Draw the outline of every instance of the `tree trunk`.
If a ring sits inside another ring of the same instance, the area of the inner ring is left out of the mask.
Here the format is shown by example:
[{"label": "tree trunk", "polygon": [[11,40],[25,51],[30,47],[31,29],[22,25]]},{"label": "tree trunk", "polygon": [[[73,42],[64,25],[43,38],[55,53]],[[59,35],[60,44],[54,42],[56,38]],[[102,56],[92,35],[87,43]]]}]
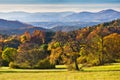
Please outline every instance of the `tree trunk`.
[{"label": "tree trunk", "polygon": [[102,41],[101,42],[102,49],[101,50],[101,54],[100,65],[103,65],[104,64],[103,59],[104,50],[103,52],[104,48],[103,43],[103,35],[101,38]]},{"label": "tree trunk", "polygon": [[76,70],[80,71],[79,70],[78,63],[77,64],[77,59],[78,58],[74,57],[75,69]]}]

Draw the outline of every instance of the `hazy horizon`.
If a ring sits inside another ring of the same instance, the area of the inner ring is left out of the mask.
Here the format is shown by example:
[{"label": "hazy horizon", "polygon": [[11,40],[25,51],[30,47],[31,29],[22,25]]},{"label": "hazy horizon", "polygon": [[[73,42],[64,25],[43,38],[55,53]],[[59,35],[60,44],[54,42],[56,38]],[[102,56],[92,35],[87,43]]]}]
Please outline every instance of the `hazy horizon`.
[{"label": "hazy horizon", "polygon": [[8,12],[17,11],[32,12],[32,13],[35,12],[63,12],[68,11],[81,12],[83,11],[96,12],[107,9],[113,9],[119,11],[120,11],[120,0],[103,0],[105,1],[99,0],[101,1],[95,0],[0,0],[0,12]]},{"label": "hazy horizon", "polygon": [[32,12],[30,13],[39,12],[64,12],[68,11],[77,12],[87,11],[92,12],[97,12],[103,10],[109,9],[113,9],[119,11],[120,11],[120,4],[0,4],[0,12],[10,12],[17,11]]}]

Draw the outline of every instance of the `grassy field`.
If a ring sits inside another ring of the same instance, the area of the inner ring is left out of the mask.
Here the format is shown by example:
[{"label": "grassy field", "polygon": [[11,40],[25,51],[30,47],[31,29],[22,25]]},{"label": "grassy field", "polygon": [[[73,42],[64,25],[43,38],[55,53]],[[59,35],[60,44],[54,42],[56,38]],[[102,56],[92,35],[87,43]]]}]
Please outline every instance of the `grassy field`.
[{"label": "grassy field", "polygon": [[90,67],[83,68],[83,71],[67,71],[66,66],[63,65],[57,66],[56,65],[57,69],[52,69],[50,70],[51,69],[47,70],[48,69],[43,70],[39,70],[35,69],[37,70],[31,69],[33,70],[27,69],[9,69],[8,67],[4,67],[0,68],[0,80],[120,80],[120,63],[118,64],[111,64],[102,66]]}]

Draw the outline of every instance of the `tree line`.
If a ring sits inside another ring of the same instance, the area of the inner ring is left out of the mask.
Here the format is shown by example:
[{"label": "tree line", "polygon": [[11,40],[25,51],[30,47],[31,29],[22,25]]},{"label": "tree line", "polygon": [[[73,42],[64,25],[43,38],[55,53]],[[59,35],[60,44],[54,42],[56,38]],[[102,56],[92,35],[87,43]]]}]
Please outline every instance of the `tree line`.
[{"label": "tree line", "polygon": [[[95,26],[82,28],[81,29],[67,32],[57,31],[59,32],[46,32],[38,30],[36,30],[32,33],[29,33],[27,30],[24,34],[20,35],[0,35],[0,62],[1,66],[8,66],[14,68],[35,68],[39,69],[50,68],[55,68],[55,65],[63,64],[68,65],[68,69],[71,70],[73,69],[78,70],[83,67],[86,66],[94,66],[103,65],[107,63],[118,62],[120,62],[120,21],[119,19],[106,23],[100,24]],[[77,65],[82,64],[81,68]]]}]

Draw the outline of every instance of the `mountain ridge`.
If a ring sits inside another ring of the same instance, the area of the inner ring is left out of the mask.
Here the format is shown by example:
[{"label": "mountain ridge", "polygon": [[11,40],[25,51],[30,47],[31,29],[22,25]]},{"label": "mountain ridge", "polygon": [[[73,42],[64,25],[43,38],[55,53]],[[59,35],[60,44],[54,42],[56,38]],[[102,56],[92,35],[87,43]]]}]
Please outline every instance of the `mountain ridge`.
[{"label": "mountain ridge", "polygon": [[[4,13],[0,13],[0,30],[14,30],[18,31],[23,30],[23,31],[29,29],[27,30],[31,30],[33,28],[39,28],[39,30],[48,30],[50,29],[54,31],[60,31],[58,30],[65,31],[69,31],[76,30],[80,28],[88,26],[92,26],[102,23],[112,21],[118,19],[120,19],[120,12],[112,9],[106,9],[108,10],[104,10],[97,12],[89,12],[85,11],[77,13],[73,12],[54,12],[42,13],[38,12],[34,13],[20,12],[22,11],[18,12],[12,12]],[[1,16],[5,18],[9,17],[8,18],[7,20],[1,18]],[[34,22],[29,22],[29,21],[33,21]],[[3,15],[4,14],[6,15]],[[7,15],[8,14],[10,15]]]},{"label": "mountain ridge", "polygon": [[[120,18],[120,11],[119,11],[112,9],[105,9],[107,10],[102,10],[98,12],[90,12],[86,11],[78,12],[67,11],[63,12],[37,12],[33,13],[27,12],[17,11],[13,12],[1,13],[0,11],[0,18],[10,20],[18,20],[24,22],[72,22],[70,21],[74,22],[78,21],[82,21],[86,20],[87,22],[90,21],[88,22],[98,21],[102,22],[106,21],[106,22],[112,20],[117,19],[115,18]],[[102,19],[103,18],[106,17],[107,19],[107,16],[111,16],[110,19],[111,20],[107,20],[103,19],[105,20],[103,21],[97,17],[100,15]],[[91,17],[93,17],[94,15],[94,18],[91,19]]]},{"label": "mountain ridge", "polygon": [[18,21],[13,21],[2,19],[0,19],[0,33],[3,34],[22,34],[26,31],[32,32],[37,29],[39,30],[46,31],[48,30],[40,27],[36,27],[29,24]]}]

